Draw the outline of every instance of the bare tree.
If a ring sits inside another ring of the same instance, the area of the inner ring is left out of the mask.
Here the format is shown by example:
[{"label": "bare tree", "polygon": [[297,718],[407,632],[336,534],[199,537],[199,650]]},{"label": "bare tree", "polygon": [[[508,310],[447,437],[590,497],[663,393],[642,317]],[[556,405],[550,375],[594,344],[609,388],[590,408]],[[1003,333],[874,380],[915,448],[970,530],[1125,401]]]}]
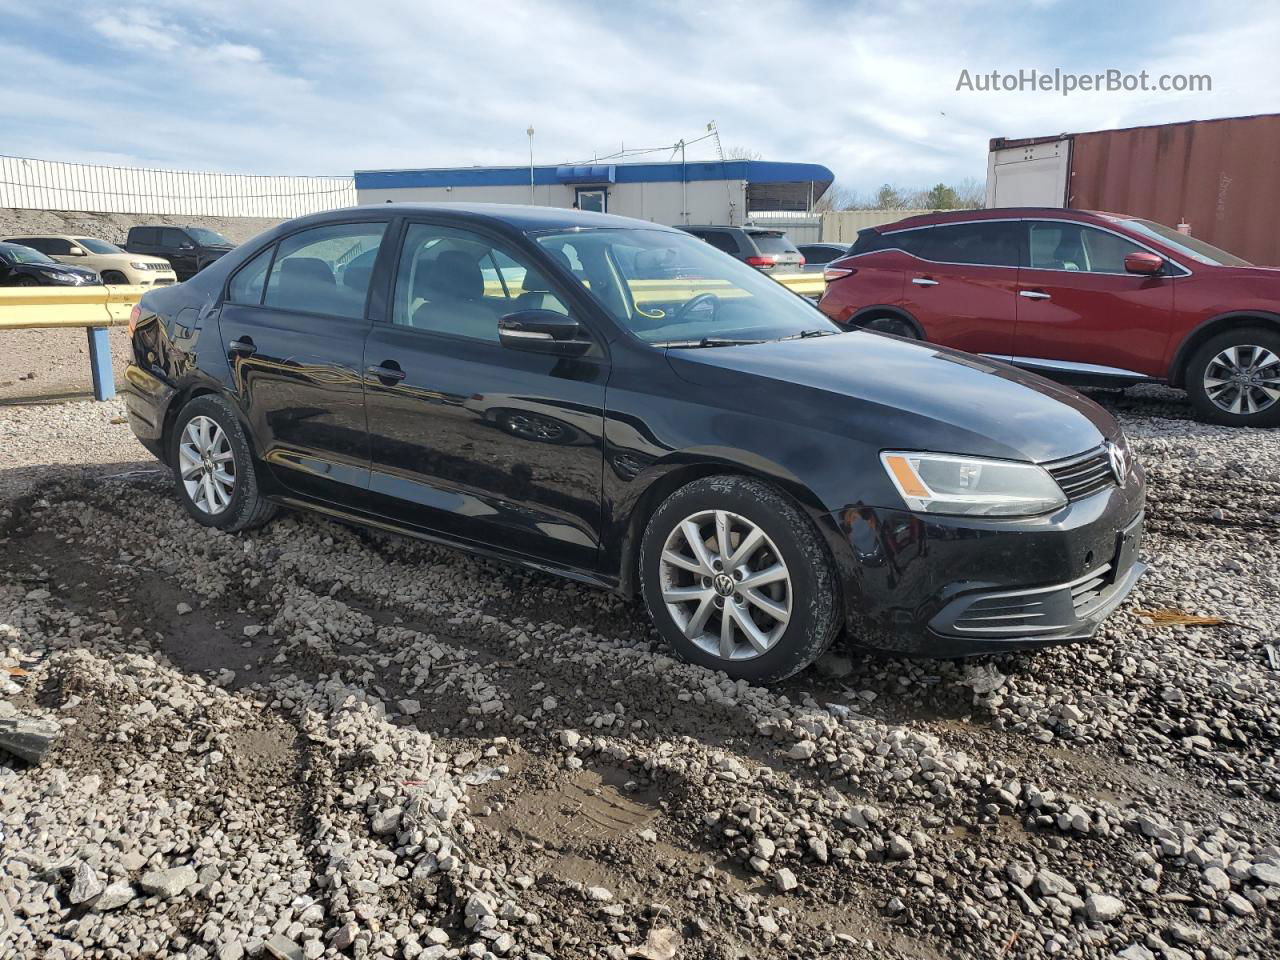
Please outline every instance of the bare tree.
[{"label": "bare tree", "polygon": [[980,209],[985,206],[986,192],[985,182],[974,177],[967,177],[953,187],[962,208],[973,209]]},{"label": "bare tree", "polygon": [[763,154],[758,151],[746,147],[738,146],[734,146],[724,149],[724,155],[725,159],[730,160],[759,160],[763,159]]}]

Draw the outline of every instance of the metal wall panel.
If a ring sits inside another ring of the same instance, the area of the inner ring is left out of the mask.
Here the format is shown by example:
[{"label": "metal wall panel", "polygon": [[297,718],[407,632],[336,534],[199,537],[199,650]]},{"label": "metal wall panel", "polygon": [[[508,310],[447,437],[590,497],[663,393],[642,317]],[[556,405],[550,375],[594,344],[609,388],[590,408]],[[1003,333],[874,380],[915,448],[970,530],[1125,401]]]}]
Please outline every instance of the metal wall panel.
[{"label": "metal wall panel", "polygon": [[1191,234],[1258,264],[1280,266],[1280,114],[1273,114],[1075,134],[1073,148],[1069,206],[1137,215],[1173,226],[1189,223]]},{"label": "metal wall panel", "polygon": [[0,207],[111,213],[270,218],[283,219],[356,204],[357,199],[352,177],[258,176],[116,167],[0,156]]}]

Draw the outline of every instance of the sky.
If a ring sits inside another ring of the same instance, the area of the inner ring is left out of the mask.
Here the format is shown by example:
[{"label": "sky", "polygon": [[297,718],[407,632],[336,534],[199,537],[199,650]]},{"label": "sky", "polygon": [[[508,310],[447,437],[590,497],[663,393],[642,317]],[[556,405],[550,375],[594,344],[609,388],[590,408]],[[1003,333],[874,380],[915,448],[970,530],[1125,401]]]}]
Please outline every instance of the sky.
[{"label": "sky", "polygon": [[[427,0],[213,0],[139,4],[85,0],[74,5],[8,5],[0,29],[5,84],[0,99],[0,152],[10,156],[241,173],[341,176],[362,169],[528,163],[530,125],[536,162],[557,164],[646,146],[664,149],[637,159],[668,160],[672,143],[702,136],[714,120],[724,148],[744,147],[768,159],[824,163],[845,189],[871,195],[882,182],[912,188],[985,176],[988,139],[1280,111],[1280,3],[1270,2],[1123,4],[1115,2],[842,2],[838,0],[773,0],[769,3],[548,0],[466,2]],[[1034,70],[1209,75],[1209,92],[958,91],[961,77]],[[715,159],[714,139],[689,146],[689,159]]]}]

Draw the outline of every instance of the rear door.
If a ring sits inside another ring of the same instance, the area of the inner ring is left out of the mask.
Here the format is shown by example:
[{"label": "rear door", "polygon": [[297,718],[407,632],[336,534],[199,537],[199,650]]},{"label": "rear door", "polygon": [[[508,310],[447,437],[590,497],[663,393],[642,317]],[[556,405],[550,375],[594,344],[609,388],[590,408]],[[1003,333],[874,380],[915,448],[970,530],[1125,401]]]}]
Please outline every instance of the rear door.
[{"label": "rear door", "polygon": [[371,326],[368,298],[372,271],[344,268],[372,250],[377,258],[387,222],[328,223],[294,233],[256,255],[232,276],[218,322],[230,361],[236,397],[248,417],[257,452],[279,482],[297,494],[356,505],[369,485],[369,451],[362,367],[364,342]]},{"label": "rear door", "polygon": [[[546,309],[568,314],[570,300],[524,250],[487,232],[442,221],[408,222],[397,264],[388,322],[374,323],[365,352],[372,468],[370,501],[379,512],[449,537],[581,569],[595,568],[599,535],[604,394],[609,364],[601,348],[573,359],[509,350],[498,341],[498,318],[521,309]],[[575,250],[560,250],[565,264],[578,262]]]},{"label": "rear door", "polygon": [[1069,371],[1081,364],[1104,369],[1077,371],[1122,377],[1129,373],[1153,376],[1163,375],[1162,362],[1170,332],[1177,267],[1167,265],[1169,273],[1151,276],[1127,273],[1123,260],[1128,253],[1149,251],[1120,234],[1078,222],[1048,218],[1024,220],[1028,260],[1020,275],[1014,356]]},{"label": "rear door", "polygon": [[[912,261],[906,271],[903,304],[922,326],[927,340],[962,350],[1007,358],[1013,353],[1021,237],[1019,220],[980,220],[909,231]],[[895,234],[889,233],[885,239],[892,241]]]}]

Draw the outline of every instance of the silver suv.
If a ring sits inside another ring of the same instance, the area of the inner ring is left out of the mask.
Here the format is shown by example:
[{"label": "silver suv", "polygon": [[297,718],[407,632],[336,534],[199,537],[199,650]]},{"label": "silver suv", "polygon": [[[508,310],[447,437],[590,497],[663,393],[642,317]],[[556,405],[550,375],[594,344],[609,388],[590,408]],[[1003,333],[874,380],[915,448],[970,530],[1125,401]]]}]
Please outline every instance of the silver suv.
[{"label": "silver suv", "polygon": [[761,227],[700,225],[696,226],[680,226],[679,228],[705,241],[720,250],[762,271],[783,273],[798,272],[804,267],[805,259],[792,241],[781,230]]}]

